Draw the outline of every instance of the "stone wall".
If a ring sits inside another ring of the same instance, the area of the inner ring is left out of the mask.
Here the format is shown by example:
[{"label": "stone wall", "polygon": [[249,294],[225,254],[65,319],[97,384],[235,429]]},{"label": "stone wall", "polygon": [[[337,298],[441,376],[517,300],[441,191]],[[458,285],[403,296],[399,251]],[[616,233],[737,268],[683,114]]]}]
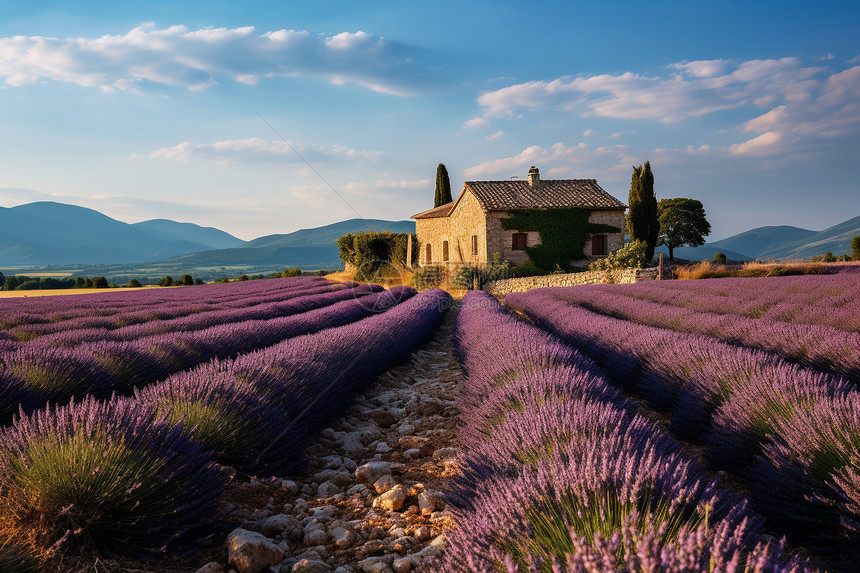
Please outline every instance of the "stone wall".
[{"label": "stone wall", "polygon": [[[624,243],[624,233],[625,221],[624,210],[594,210],[589,217],[589,222],[593,224],[603,224],[610,225],[622,230],[614,233],[601,233],[607,235],[607,252],[610,253],[622,247]],[[587,257],[593,257],[592,250],[592,235],[589,234],[583,247],[583,251]],[[603,258],[601,255],[593,258]]]},{"label": "stone wall", "polygon": [[[500,253],[503,260],[508,260],[513,264],[519,266],[527,261],[529,257],[526,251],[516,251],[512,249],[513,242],[512,237],[514,233],[519,231],[503,229],[501,221],[510,216],[507,211],[493,211],[487,214],[487,228],[488,240],[487,249],[490,256],[494,253]],[[527,233],[527,247],[533,247],[541,244],[539,232],[534,231]]]},{"label": "stone wall", "polygon": [[593,271],[565,274],[505,279],[492,282],[486,284],[484,290],[495,296],[502,296],[511,292],[522,292],[537,288],[586,285],[607,283],[630,284],[643,280],[651,280],[656,277],[657,269],[624,269],[609,271]]}]

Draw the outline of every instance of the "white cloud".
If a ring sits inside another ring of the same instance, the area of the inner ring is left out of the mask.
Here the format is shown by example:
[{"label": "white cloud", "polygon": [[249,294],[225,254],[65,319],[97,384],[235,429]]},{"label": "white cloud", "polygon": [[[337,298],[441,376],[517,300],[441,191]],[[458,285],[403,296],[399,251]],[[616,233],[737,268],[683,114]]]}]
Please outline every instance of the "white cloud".
[{"label": "white cloud", "polygon": [[500,130],[484,138],[488,141],[492,141],[504,136],[504,131]]},{"label": "white cloud", "polygon": [[313,36],[306,31],[280,30],[258,33],[254,27],[189,29],[180,25],[157,30],[152,24],[145,24],[120,35],[107,35],[96,38],[59,38],[36,36],[19,36],[0,38],[0,75],[8,86],[21,86],[49,80],[99,88],[105,91],[132,91],[140,89],[149,82],[194,90],[206,88],[226,78],[253,86],[263,78],[301,76],[322,77],[336,84],[353,83],[378,92],[405,94],[422,85],[422,72],[399,45],[365,32],[345,32],[327,37]]},{"label": "white cloud", "polygon": [[[668,124],[694,120],[719,111],[734,110],[734,115],[743,118],[736,127],[739,131],[759,134],[754,138],[747,138],[734,144],[722,142],[717,146],[735,154],[809,153],[818,139],[853,135],[860,138],[860,65],[839,71],[817,65],[805,65],[799,58],[738,61],[718,59],[676,63],[668,66],[675,73],[665,76],[636,74],[631,72],[524,82],[481,94],[477,100],[484,112],[473,121],[515,117],[525,111],[544,109],[586,117],[663,122]],[[590,135],[590,128],[582,136]]]},{"label": "white cloud", "polygon": [[670,65],[677,73],[668,77],[650,76],[627,72],[615,75],[607,74],[572,78],[562,77],[549,81],[531,81],[484,93],[478,97],[478,104],[484,108],[481,118],[511,117],[523,109],[552,108],[566,110],[582,116],[593,116],[622,119],[656,120],[667,124],[704,116],[719,111],[740,108],[756,101],[766,105],[776,100],[795,101],[810,101],[821,82],[818,78],[833,74],[825,67],[805,67],[796,57],[776,60],[753,60],[739,63],[727,60],[715,60],[684,62]]},{"label": "white cloud", "polygon": [[706,78],[718,76],[724,74],[728,66],[727,60],[718,59],[716,60],[701,60],[674,64],[670,66],[685,71],[691,76],[699,78]]},{"label": "white cloud", "polygon": [[759,136],[742,143],[731,145],[730,149],[733,154],[744,155],[767,155],[772,153],[775,145],[781,141],[782,137],[778,132],[769,131],[764,133]]},{"label": "white cloud", "polygon": [[558,142],[548,147],[537,145],[527,147],[517,155],[484,162],[466,169],[463,174],[468,178],[499,179],[507,179],[514,175],[524,178],[530,166],[535,165],[544,173],[550,174],[571,173],[573,178],[590,178],[597,164],[604,164],[608,159],[613,165],[619,161],[625,165],[633,160],[626,146],[615,146],[592,148],[583,143],[568,145],[562,142]]},{"label": "white cloud", "polygon": [[465,122],[464,125],[465,128],[477,128],[487,124],[489,120],[480,117],[476,117]]},{"label": "white cloud", "polygon": [[[246,139],[221,141],[210,144],[197,144],[186,142],[170,147],[161,148],[149,154],[150,157],[182,161],[202,160],[223,163],[285,162],[303,164],[302,158],[313,163],[337,158],[361,161],[377,161],[381,152],[357,150],[341,146],[309,147],[300,143],[268,140],[257,138]],[[140,156],[135,153],[132,158]]]}]

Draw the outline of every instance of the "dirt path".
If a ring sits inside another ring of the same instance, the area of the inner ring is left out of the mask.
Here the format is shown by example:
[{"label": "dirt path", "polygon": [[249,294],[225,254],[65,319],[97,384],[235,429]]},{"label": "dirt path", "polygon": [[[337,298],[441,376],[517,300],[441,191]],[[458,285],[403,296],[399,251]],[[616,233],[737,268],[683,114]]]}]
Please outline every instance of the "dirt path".
[{"label": "dirt path", "polygon": [[[308,468],[304,474],[269,480],[238,483],[231,488],[224,507],[245,532],[232,532],[225,547],[209,554],[207,565],[189,567],[188,572],[215,573],[231,571],[286,573],[349,572],[400,573],[417,570],[423,557],[438,552],[444,543],[444,533],[452,524],[439,491],[457,469],[453,445],[457,415],[454,400],[461,381],[461,373],[452,354],[451,336],[459,302],[430,340],[413,353],[408,361],[388,371],[346,412],[318,435],[306,452]],[[265,567],[247,566],[256,556],[265,561]]]}]

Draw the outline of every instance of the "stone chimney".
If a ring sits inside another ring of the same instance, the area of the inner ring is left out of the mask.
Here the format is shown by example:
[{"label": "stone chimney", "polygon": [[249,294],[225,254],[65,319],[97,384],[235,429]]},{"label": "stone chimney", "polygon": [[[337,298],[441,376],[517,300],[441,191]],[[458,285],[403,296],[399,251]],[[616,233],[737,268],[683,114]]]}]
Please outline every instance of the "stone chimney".
[{"label": "stone chimney", "polygon": [[539,169],[534,166],[531,166],[528,173],[528,183],[530,187],[535,187],[539,186],[540,182]]}]

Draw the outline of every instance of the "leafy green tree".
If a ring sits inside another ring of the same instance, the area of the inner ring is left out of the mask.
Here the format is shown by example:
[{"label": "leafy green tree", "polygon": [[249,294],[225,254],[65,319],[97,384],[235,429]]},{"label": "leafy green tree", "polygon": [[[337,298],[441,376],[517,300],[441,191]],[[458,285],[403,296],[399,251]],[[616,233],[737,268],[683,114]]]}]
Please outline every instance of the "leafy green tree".
[{"label": "leafy green tree", "polygon": [[143,286],[141,282],[136,279],[131,279],[128,284],[129,287],[136,288],[140,288]]},{"label": "leafy green tree", "polygon": [[92,279],[93,283],[93,288],[108,288],[109,284],[106,277],[95,277]]},{"label": "leafy green tree", "polygon": [[302,276],[302,271],[298,268],[286,268],[280,273],[280,277],[283,278],[297,277]]},{"label": "leafy green tree", "polygon": [[235,279],[238,282],[242,282],[250,280],[250,277],[246,274],[242,274],[244,275],[241,275]]},{"label": "leafy green tree", "polygon": [[86,281],[85,277],[76,277],[75,280],[74,288],[80,289],[85,288],[86,288]]},{"label": "leafy green tree", "polygon": [[19,286],[20,282],[19,277],[14,275],[7,277],[3,289],[10,291],[15,290]]},{"label": "leafy green tree", "polygon": [[92,278],[85,278],[84,284],[84,288],[94,288],[94,282]]},{"label": "leafy green tree", "polygon": [[168,287],[174,285],[174,281],[172,277],[168,275],[164,277],[163,277],[159,283],[160,286],[164,287]]},{"label": "leafy green tree", "polygon": [[1,271],[0,273],[0,290],[4,286],[6,278],[4,274]]},{"label": "leafy green tree", "polygon": [[443,163],[439,163],[436,174],[435,194],[434,201],[434,208],[449,203],[453,201],[451,190],[450,182],[447,170]]},{"label": "leafy green tree", "polygon": [[700,201],[686,198],[662,199],[658,204],[659,234],[659,244],[666,245],[669,251],[669,259],[673,261],[673,252],[676,247],[689,246],[694,247],[703,245],[705,241],[704,237],[710,234],[711,227],[706,218],[704,207]]},{"label": "leafy green tree", "polygon": [[726,254],[721,252],[718,252],[714,254],[712,261],[715,264],[721,265],[725,265],[727,262],[727,258]]},{"label": "leafy green tree", "polygon": [[200,278],[197,278],[194,280],[194,284],[199,286],[205,284],[205,282],[204,280]]},{"label": "leafy green tree", "polygon": [[860,262],[860,235],[853,237],[851,242],[852,254],[853,259]]},{"label": "leafy green tree", "polygon": [[194,285],[194,280],[191,274],[183,274],[179,280],[176,284],[183,286],[190,286]]},{"label": "leafy green tree", "polygon": [[659,234],[660,224],[658,219],[657,202],[654,190],[654,179],[651,169],[650,162],[646,161],[644,166],[633,167],[628,204],[629,210],[626,221],[628,232],[632,241],[643,241],[646,246],[645,257],[649,261],[653,258]]}]

